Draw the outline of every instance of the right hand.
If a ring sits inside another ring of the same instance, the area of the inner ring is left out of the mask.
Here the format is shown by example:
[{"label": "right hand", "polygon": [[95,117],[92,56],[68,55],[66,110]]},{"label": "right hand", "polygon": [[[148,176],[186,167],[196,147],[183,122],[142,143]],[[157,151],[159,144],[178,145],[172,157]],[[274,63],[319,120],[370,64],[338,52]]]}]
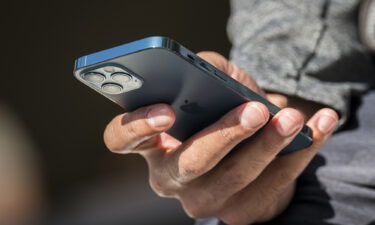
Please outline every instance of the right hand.
[{"label": "right hand", "polygon": [[[266,107],[258,102],[249,102],[237,107],[225,115],[218,121],[199,132],[183,143],[164,132],[174,124],[175,116],[173,109],[169,105],[159,104],[145,107],[132,112],[123,114],[116,117],[110,122],[104,133],[104,139],[107,146],[111,151],[118,153],[137,153],[143,156],[148,163],[150,176],[150,183],[155,192],[162,196],[177,198],[182,204],[187,214],[195,218],[210,217],[216,217],[229,224],[236,224],[240,225],[266,221],[276,216],[284,210],[293,196],[295,180],[332,133],[337,123],[337,115],[333,110],[323,109],[318,112],[307,122],[314,134],[314,144],[309,148],[278,157],[278,153],[293,140],[303,126],[303,117],[298,111],[288,108],[282,110],[273,117],[267,125],[269,113]],[[263,126],[266,126],[253,140],[228,157],[225,157],[237,144],[251,136]],[[205,58],[224,71],[231,75],[212,60]]]}]

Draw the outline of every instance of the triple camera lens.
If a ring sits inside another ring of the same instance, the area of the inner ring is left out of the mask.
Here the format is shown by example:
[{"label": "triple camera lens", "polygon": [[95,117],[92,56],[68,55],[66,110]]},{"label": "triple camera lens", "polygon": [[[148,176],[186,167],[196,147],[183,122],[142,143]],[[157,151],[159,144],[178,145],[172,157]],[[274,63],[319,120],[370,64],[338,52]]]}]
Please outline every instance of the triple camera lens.
[{"label": "triple camera lens", "polygon": [[86,73],[81,76],[86,81],[98,87],[104,92],[108,94],[119,94],[125,91],[133,90],[141,87],[142,83],[139,79],[134,76],[130,75],[128,72],[121,68],[113,66],[106,66],[108,67],[103,67]]}]

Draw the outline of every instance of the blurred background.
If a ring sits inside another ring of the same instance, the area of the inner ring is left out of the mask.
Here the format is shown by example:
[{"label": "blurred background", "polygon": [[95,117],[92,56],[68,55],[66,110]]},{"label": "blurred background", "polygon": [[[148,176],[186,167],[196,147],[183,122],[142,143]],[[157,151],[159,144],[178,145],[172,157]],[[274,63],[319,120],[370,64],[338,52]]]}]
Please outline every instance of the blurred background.
[{"label": "blurred background", "polygon": [[148,36],[159,35],[171,37],[195,52],[206,50],[214,50],[228,57],[230,45],[226,35],[226,21],[230,10],[228,1],[207,0],[203,1],[193,0],[188,1],[164,0],[158,1],[130,0],[32,1],[21,0],[2,3],[1,24],[2,48],[0,94],[0,225],[25,224],[67,224],[71,225],[122,224],[177,224],[181,225],[194,223],[183,212],[176,200],[158,198],[151,190],[148,184],[147,166],[143,159],[136,155],[115,155],[106,150],[102,140],[102,133],[107,123],[116,115],[122,113],[122,109],[93,91],[76,81],[72,74],[74,61],[78,57]]}]

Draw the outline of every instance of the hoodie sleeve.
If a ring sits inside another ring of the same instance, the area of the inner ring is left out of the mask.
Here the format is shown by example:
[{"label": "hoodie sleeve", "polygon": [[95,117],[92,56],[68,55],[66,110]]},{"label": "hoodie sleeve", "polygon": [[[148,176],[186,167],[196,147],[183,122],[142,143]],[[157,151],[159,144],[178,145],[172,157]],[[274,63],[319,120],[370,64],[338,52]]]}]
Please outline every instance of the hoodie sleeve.
[{"label": "hoodie sleeve", "polygon": [[351,96],[361,94],[373,86],[375,78],[375,74],[370,55],[365,50],[359,42],[356,20],[359,0],[264,0],[231,0],[231,15],[227,26],[229,38],[233,45],[230,58],[232,62],[245,70],[255,78],[260,86],[266,90],[285,94],[324,104],[337,110],[341,116],[341,124],[348,118],[350,100]]}]

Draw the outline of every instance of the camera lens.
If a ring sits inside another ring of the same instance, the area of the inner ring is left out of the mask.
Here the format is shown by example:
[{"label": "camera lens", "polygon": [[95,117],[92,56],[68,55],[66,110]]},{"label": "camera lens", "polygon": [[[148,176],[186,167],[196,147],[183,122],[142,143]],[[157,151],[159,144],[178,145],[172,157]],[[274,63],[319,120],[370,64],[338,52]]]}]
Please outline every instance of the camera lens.
[{"label": "camera lens", "polygon": [[107,93],[110,94],[117,94],[121,93],[122,89],[122,86],[118,84],[111,83],[107,83],[102,85],[102,90]]},{"label": "camera lens", "polygon": [[105,76],[103,74],[96,72],[89,72],[85,74],[84,73],[83,79],[89,82],[94,83],[99,83],[104,81],[105,80]]},{"label": "camera lens", "polygon": [[117,72],[117,73],[112,74],[112,76],[111,76],[113,80],[120,83],[124,83],[129,82],[132,78],[132,76],[126,73],[121,72]]}]

